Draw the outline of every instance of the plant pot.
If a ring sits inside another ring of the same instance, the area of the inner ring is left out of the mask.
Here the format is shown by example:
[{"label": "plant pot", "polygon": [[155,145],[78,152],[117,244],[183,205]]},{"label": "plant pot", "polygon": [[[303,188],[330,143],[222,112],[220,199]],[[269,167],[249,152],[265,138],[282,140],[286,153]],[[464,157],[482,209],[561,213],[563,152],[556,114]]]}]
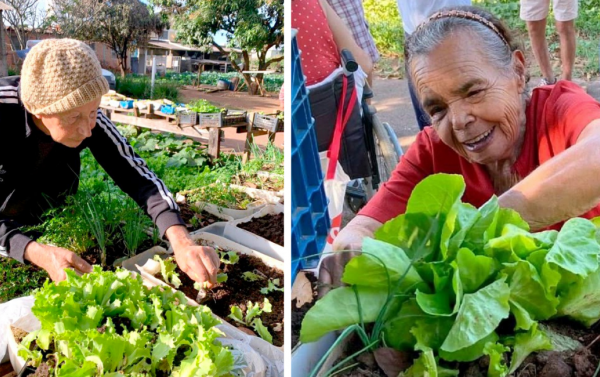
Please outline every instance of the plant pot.
[{"label": "plant pot", "polygon": [[[283,213],[284,211],[283,205],[279,204],[275,205],[269,203],[258,212],[248,217],[232,221],[232,224],[245,230],[257,235],[262,238],[266,239],[271,238],[270,242],[276,241],[274,243],[283,248],[283,238],[284,224],[279,225],[281,233],[278,235],[268,232],[264,232],[269,230],[269,226],[262,224],[253,224],[250,229],[249,229],[240,225],[251,222],[255,219],[261,218],[270,215],[278,215]],[[272,225],[270,229],[274,229]],[[281,245],[277,243],[281,241]],[[251,231],[257,231],[255,233]]]},{"label": "plant pot", "polygon": [[191,234],[193,235],[197,233],[209,233],[229,240],[282,262],[285,260],[286,252],[284,248],[261,237],[252,233],[237,227],[231,223],[224,222],[220,222],[211,225]]},{"label": "plant pot", "polygon": [[293,370],[295,375],[302,376],[308,376],[323,356],[333,344],[336,339],[336,334],[332,333],[328,333],[316,342],[308,343],[300,343],[292,350],[291,365],[291,370]]}]

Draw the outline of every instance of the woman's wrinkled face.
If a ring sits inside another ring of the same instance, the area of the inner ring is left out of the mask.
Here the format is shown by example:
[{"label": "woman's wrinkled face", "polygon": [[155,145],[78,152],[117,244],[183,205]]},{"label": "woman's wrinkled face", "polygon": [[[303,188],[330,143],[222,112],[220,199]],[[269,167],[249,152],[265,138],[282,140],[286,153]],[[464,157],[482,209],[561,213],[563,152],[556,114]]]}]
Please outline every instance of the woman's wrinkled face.
[{"label": "woman's wrinkled face", "polygon": [[49,135],[56,142],[72,148],[79,146],[86,138],[91,136],[91,130],[95,127],[97,114],[101,99],[98,99],[64,113],[48,115],[40,115],[36,121],[36,125],[45,133]]},{"label": "woman's wrinkled face", "polygon": [[525,84],[522,53],[518,52],[513,53],[513,65],[503,71],[488,61],[484,50],[473,34],[462,30],[446,39],[428,55],[415,57],[411,65],[415,86],[425,111],[431,116],[432,124],[443,142],[470,161],[481,164],[488,164],[516,157],[523,133],[525,106],[522,99]]}]

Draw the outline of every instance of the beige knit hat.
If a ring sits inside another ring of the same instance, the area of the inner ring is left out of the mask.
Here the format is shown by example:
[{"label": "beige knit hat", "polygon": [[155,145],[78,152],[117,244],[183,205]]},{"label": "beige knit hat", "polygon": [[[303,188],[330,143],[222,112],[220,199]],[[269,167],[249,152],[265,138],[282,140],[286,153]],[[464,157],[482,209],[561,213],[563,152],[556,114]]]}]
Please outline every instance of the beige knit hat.
[{"label": "beige knit hat", "polygon": [[35,45],[27,55],[22,68],[21,77],[21,99],[28,111],[35,115],[47,115],[65,112],[88,103],[99,98],[109,91],[108,81],[102,76],[102,70],[99,62],[93,50],[83,42],[71,39],[47,39]]}]

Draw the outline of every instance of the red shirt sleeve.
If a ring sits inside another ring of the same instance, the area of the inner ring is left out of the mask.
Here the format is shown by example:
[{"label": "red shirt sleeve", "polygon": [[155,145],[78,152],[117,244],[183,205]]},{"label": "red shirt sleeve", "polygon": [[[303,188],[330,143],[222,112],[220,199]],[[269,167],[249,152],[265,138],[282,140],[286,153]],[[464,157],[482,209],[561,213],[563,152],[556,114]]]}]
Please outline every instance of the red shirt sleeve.
[{"label": "red shirt sleeve", "polygon": [[417,136],[415,142],[411,145],[406,154],[401,157],[400,161],[388,182],[384,183],[377,193],[358,214],[367,216],[383,223],[405,212],[407,203],[414,187],[427,176],[433,173],[433,147],[429,132],[428,127],[425,131],[421,131]]},{"label": "red shirt sleeve", "polygon": [[540,164],[575,144],[579,136],[586,126],[596,119],[600,119],[600,103],[586,93],[582,88],[571,82],[565,81],[560,81],[548,92],[537,93],[535,100],[544,101],[544,105],[536,107],[543,109],[543,114],[536,118],[541,120],[539,125],[540,129],[539,136],[539,160]]}]

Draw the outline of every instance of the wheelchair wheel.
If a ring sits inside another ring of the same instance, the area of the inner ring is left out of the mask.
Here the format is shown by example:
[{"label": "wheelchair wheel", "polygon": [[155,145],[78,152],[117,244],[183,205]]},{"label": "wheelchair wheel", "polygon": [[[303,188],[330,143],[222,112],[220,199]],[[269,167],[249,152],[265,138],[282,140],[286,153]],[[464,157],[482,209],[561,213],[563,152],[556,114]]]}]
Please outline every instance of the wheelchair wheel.
[{"label": "wheelchair wheel", "polygon": [[397,142],[395,135],[389,124],[380,122],[375,115],[373,118],[373,127],[375,143],[375,147],[377,158],[377,162],[381,184],[390,179],[392,173],[399,161],[401,153],[398,153],[394,144],[393,139]]}]

